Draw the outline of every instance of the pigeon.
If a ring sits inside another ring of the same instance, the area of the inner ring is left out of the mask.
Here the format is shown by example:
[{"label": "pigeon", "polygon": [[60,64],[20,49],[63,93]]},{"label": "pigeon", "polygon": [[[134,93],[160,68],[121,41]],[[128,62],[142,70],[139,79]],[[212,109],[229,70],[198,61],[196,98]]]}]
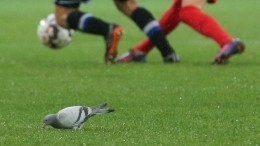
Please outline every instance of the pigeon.
[{"label": "pigeon", "polygon": [[72,106],[62,109],[55,114],[50,114],[46,115],[43,119],[44,127],[47,125],[51,126],[58,129],[80,129],[87,120],[95,115],[100,114],[110,113],[114,111],[114,109],[108,109],[107,107],[108,103],[102,103],[102,104],[95,106],[90,107],[86,106]]}]

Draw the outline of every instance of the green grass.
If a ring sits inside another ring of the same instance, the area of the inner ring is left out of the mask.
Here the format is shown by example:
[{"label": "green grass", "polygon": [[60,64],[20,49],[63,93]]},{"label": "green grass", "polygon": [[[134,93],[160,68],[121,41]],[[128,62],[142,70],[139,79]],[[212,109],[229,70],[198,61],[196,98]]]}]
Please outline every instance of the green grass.
[{"label": "green grass", "polygon": [[[6,0],[2,0],[0,8],[0,115],[0,145],[136,145],[260,145],[260,139],[260,90],[259,29],[260,23],[258,19],[260,1],[256,0],[245,1],[239,0],[220,1],[217,5],[207,6],[205,10],[217,18],[220,22],[232,35],[241,37],[246,43],[247,49],[243,55],[232,58],[229,65],[221,66],[214,66],[210,64],[219,47],[212,41],[199,35],[183,24],[172,34],[168,38],[181,56],[182,60],[181,64],[163,64],[158,51],[153,50],[148,58],[148,62],[144,64],[131,63],[127,64],[105,65],[103,61],[104,45],[103,40],[99,37],[76,33],[73,38],[73,42],[67,47],[61,50],[55,51],[46,48],[40,44],[36,35],[36,28],[40,19],[52,11],[52,1],[37,1],[33,0],[21,1],[16,0],[11,3]],[[67,130],[59,130],[51,128],[42,129],[42,119],[46,114],[54,112],[64,107],[74,105],[95,105],[105,101],[109,102],[111,107],[116,109],[116,113],[95,117],[87,122],[80,131]],[[120,46],[120,54],[126,51],[145,37],[130,20],[118,12],[112,2],[103,0],[94,0],[88,5],[81,6],[83,9],[109,21],[119,23],[127,30]],[[152,10],[157,19],[166,8],[171,4],[173,0],[157,1],[142,0],[141,4]]]}]

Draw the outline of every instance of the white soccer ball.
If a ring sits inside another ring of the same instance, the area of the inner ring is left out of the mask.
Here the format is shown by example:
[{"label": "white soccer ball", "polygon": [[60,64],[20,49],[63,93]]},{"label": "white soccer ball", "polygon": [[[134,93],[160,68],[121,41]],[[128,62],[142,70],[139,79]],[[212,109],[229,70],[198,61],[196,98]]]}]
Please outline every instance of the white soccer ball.
[{"label": "white soccer ball", "polygon": [[74,31],[71,29],[67,29],[60,26],[56,23],[55,15],[53,14],[49,14],[47,17],[40,20],[37,31],[38,36],[40,40],[44,45],[54,49],[59,48],[65,47],[66,46],[71,42]]}]

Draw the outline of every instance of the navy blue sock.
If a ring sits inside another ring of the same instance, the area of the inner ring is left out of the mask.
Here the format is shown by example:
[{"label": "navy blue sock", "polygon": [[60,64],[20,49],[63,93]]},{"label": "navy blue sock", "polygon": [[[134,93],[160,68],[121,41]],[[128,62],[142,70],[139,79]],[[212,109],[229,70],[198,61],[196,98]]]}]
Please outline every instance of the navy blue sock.
[{"label": "navy blue sock", "polygon": [[70,28],[81,31],[82,32],[98,35],[102,35],[102,36],[106,37],[109,32],[110,28],[110,24],[100,19],[95,17],[91,14],[90,13],[86,13],[78,11],[73,11],[75,12],[71,12],[68,16],[67,21]]}]

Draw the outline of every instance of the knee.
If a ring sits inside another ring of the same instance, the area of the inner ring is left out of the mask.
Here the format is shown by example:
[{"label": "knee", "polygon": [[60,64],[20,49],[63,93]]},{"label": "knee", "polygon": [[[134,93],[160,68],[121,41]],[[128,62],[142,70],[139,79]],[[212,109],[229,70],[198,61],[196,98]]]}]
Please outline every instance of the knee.
[{"label": "knee", "polygon": [[206,3],[206,0],[182,0],[182,7],[192,6],[196,7],[200,9],[202,9]]},{"label": "knee", "polygon": [[69,28],[69,26],[67,22],[67,18],[70,13],[78,9],[76,8],[68,8],[60,6],[55,6],[55,15],[57,24],[65,28]]},{"label": "knee", "polygon": [[188,6],[183,7],[180,9],[179,16],[180,20],[185,21],[185,20],[190,18],[191,14],[195,13],[201,10],[195,6],[191,5]]},{"label": "knee", "polygon": [[59,14],[55,13],[56,20],[57,24],[65,28],[68,28],[67,22],[66,21],[67,15]]},{"label": "knee", "polygon": [[114,0],[114,2],[116,6],[118,9],[119,10],[123,13],[128,16],[131,16],[132,12],[137,8],[139,7],[138,3],[134,0]]}]

